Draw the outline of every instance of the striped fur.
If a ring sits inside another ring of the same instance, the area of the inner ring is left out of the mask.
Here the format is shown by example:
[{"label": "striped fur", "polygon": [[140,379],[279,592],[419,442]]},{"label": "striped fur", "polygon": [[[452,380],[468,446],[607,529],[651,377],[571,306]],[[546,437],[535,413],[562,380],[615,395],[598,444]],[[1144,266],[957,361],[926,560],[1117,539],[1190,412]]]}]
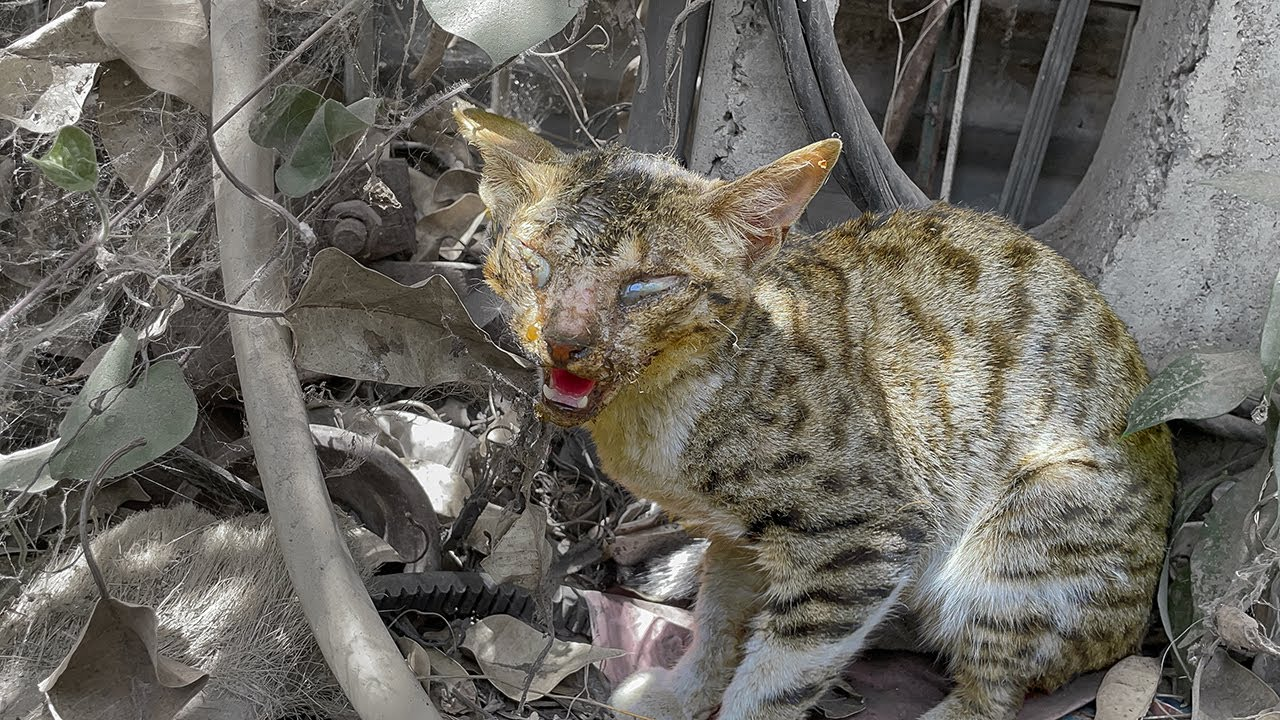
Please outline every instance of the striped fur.
[{"label": "striped fur", "polygon": [[[1168,431],[1161,426],[1122,439],[1127,406],[1149,378],[1134,342],[1096,290],[1056,254],[1002,219],[942,205],[857,219],[813,236],[785,238],[786,228],[825,176],[832,145],[812,146],[728,186],[687,173],[665,159],[618,149],[552,157],[527,136],[495,141],[469,133],[486,155],[487,198],[503,231],[485,269],[491,286],[513,306],[512,328],[530,356],[599,382],[590,410],[574,415],[547,403],[540,409],[549,420],[589,428],[607,472],[637,494],[657,501],[695,532],[710,538],[694,646],[673,672],[641,676],[615,699],[623,707],[680,717],[763,720],[799,718],[865,645],[885,618],[907,611],[924,639],[947,658],[957,688],[928,718],[1011,718],[1029,688],[1054,688],[1078,673],[1103,667],[1136,648],[1144,629],[1164,546],[1175,473]],[[680,276],[680,286],[637,307],[620,302],[618,288],[638,277]],[[545,343],[570,329],[586,348],[568,363],[553,361]],[[552,273],[542,288],[530,280],[529,253],[548,262]]]}]

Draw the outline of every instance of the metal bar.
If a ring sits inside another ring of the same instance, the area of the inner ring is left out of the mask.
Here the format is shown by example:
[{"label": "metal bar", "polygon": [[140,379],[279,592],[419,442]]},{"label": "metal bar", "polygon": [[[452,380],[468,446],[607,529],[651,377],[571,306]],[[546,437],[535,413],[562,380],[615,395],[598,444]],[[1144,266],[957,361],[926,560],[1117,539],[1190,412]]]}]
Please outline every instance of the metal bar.
[{"label": "metal bar", "polygon": [[1089,4],[1089,0],[1062,0],[1050,34],[1031,99],[1017,143],[997,210],[1020,224],[1028,212],[1051,135],[1053,122],[1068,78]]},{"label": "metal bar", "polygon": [[[708,6],[693,12],[684,23],[683,53],[680,65],[674,77],[669,79],[664,77],[667,58],[665,51],[667,40],[676,17],[686,8],[684,0],[650,0],[644,27],[648,52],[646,57],[649,79],[646,89],[633,97],[626,138],[629,147],[646,152],[672,152],[679,161],[686,162],[689,127],[708,24]],[[669,125],[664,110],[668,82],[674,83],[674,95],[670,112],[674,113],[676,135],[674,146],[668,132]]]}]

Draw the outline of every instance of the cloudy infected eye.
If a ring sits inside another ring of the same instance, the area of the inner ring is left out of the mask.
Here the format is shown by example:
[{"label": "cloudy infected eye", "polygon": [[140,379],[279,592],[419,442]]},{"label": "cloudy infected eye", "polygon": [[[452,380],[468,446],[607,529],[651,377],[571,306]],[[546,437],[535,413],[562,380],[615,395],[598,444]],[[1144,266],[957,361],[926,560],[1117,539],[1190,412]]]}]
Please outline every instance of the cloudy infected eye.
[{"label": "cloudy infected eye", "polygon": [[521,259],[530,270],[532,274],[535,284],[538,289],[544,288],[549,281],[551,269],[547,260],[529,247],[522,244],[518,248],[518,253]]},{"label": "cloudy infected eye", "polygon": [[623,285],[620,294],[620,298],[623,303],[631,303],[668,291],[680,284],[681,278],[677,276],[663,276],[661,277],[639,279]]}]

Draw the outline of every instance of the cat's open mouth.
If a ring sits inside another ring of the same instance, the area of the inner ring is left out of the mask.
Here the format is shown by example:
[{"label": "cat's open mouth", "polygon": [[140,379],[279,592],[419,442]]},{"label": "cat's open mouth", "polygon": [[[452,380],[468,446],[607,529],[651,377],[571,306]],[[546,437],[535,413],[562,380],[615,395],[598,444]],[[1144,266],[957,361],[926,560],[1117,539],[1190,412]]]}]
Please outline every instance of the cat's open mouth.
[{"label": "cat's open mouth", "polygon": [[547,368],[542,391],[544,406],[550,411],[551,419],[561,424],[575,424],[588,420],[595,415],[601,394],[601,382],[580,376],[560,368]]}]

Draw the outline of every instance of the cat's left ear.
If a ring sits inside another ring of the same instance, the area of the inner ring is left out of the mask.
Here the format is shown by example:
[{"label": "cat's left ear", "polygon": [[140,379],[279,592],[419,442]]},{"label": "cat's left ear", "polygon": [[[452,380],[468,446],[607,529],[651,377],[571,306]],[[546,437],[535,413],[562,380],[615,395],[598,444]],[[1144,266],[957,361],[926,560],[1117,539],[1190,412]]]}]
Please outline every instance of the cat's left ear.
[{"label": "cat's left ear", "polygon": [[531,131],[518,121],[488,112],[465,103],[457,102],[452,111],[460,131],[467,140],[478,147],[483,152],[496,149],[504,151],[524,161],[538,163],[552,163],[562,158],[563,154],[549,142]]},{"label": "cat's left ear", "polygon": [[769,164],[755,170],[739,179],[716,188],[705,195],[708,212],[748,240],[747,254],[751,259],[757,259],[770,254],[780,243],[787,229],[795,223],[834,167],[842,146],[839,139],[827,139],[812,144],[788,154]]},{"label": "cat's left ear", "polygon": [[540,196],[552,183],[556,174],[555,163],[564,157],[560,151],[517,121],[488,112],[459,101],[452,110],[460,132],[467,140],[478,148],[484,161],[479,193],[497,223],[506,224],[521,204],[530,202]]}]

